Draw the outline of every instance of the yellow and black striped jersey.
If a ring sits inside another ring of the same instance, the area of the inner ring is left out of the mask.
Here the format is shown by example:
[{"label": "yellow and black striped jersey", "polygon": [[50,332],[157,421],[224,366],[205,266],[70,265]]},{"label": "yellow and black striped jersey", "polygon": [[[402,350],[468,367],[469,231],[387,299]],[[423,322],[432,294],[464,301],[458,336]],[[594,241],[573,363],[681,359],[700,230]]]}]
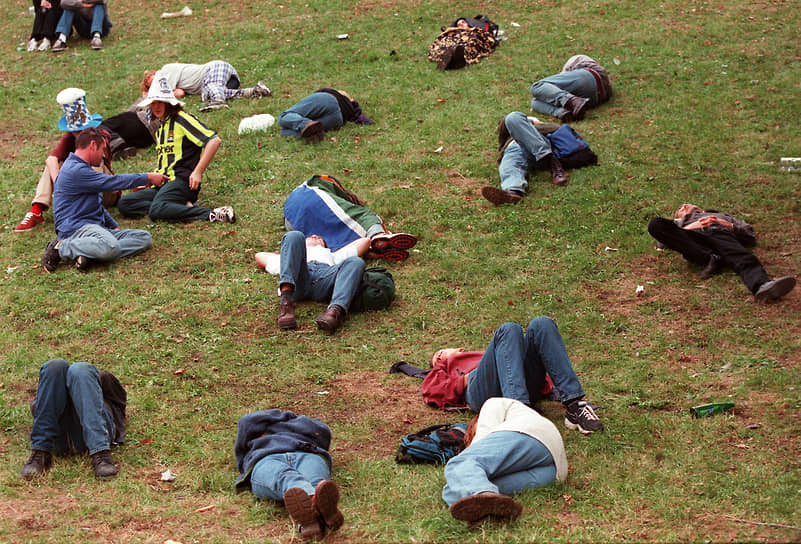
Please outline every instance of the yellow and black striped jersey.
[{"label": "yellow and black striped jersey", "polygon": [[187,180],[199,161],[203,148],[207,142],[217,135],[215,131],[210,129],[192,115],[184,111],[180,111],[163,122],[157,133],[156,144],[158,157],[157,172],[165,174],[170,180],[179,179]]}]

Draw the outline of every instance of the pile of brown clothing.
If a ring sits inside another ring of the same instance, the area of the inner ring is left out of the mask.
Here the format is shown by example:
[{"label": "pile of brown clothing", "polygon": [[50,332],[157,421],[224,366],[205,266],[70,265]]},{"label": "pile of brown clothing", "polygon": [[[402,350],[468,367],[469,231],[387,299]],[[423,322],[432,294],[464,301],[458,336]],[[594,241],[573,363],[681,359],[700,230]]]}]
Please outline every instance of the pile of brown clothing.
[{"label": "pile of brown clothing", "polygon": [[448,27],[436,38],[429,48],[428,59],[437,63],[437,68],[445,70],[462,68],[467,65],[478,63],[481,59],[494,51],[497,41],[490,33],[478,28],[465,28]]}]

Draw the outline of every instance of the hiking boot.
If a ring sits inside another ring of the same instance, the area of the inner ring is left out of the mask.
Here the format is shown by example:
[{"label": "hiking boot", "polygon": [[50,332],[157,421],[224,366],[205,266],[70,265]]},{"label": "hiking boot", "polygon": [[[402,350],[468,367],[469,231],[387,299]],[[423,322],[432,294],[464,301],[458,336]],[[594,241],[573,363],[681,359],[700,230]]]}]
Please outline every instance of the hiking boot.
[{"label": "hiking boot", "polygon": [[279,311],[279,315],[277,321],[278,326],[282,330],[292,330],[297,328],[297,324],[295,316],[295,310],[291,291],[285,291],[281,293]]},{"label": "hiking boot", "polygon": [[43,38],[37,49],[39,51],[45,51],[50,50],[51,46],[51,41],[47,38]]},{"label": "hiking boot", "polygon": [[603,425],[589,402],[582,400],[575,400],[566,405],[565,425],[570,429],[574,430],[578,430],[583,434],[589,434],[603,430]]},{"label": "hiking boot", "polygon": [[712,254],[706,266],[698,275],[703,279],[709,278],[714,275],[720,274],[725,266],[720,256],[716,254]]},{"label": "hiking boot", "polygon": [[235,212],[231,206],[222,206],[224,207],[219,207],[212,210],[209,215],[209,222],[235,223],[236,221]]},{"label": "hiking boot", "polygon": [[489,186],[482,188],[481,193],[484,198],[493,204],[497,206],[505,204],[514,204],[520,201],[523,197],[521,192],[510,190],[504,190],[494,187]]},{"label": "hiking boot", "polygon": [[777,279],[768,281],[762,284],[754,295],[757,302],[767,302],[777,300],[781,298],[793,290],[796,284],[796,279],[792,276],[785,276]]},{"label": "hiking boot", "polygon": [[303,539],[321,538],[323,534],[312,502],[312,498],[301,488],[291,488],[284,493],[283,498],[284,504],[292,520],[298,525],[298,529]]},{"label": "hiking boot", "polygon": [[67,48],[66,41],[65,41],[61,39],[57,39],[55,43],[53,45],[51,49],[52,52],[62,52],[66,50]]},{"label": "hiking boot", "polygon": [[52,456],[50,452],[33,449],[28,460],[22,468],[21,473],[22,480],[30,480],[37,476],[43,475],[45,471],[49,469],[52,464]]},{"label": "hiking boot", "polygon": [[58,249],[58,239],[47,242],[45,251],[42,257],[42,264],[45,270],[50,273],[54,272],[61,260],[61,258]]},{"label": "hiking boot", "polygon": [[136,156],[137,152],[137,148],[132,146],[121,146],[112,151],[112,161],[124,160]]},{"label": "hiking boot", "polygon": [[491,516],[497,518],[514,520],[522,513],[522,506],[510,497],[490,491],[484,491],[477,494],[461,498],[453,504],[450,508],[451,515],[456,519],[464,521],[473,524]]},{"label": "hiking boot", "polygon": [[552,184],[559,186],[566,186],[568,183],[568,177],[562,166],[561,162],[553,155],[551,155],[550,162],[550,167],[552,178]]},{"label": "hiking boot", "polygon": [[589,99],[577,96],[572,96],[565,104],[564,108],[570,112],[573,120],[578,121],[582,120],[585,116],[586,110],[589,104]]},{"label": "hiking boot", "polygon": [[322,123],[315,121],[311,121],[302,128],[300,134],[305,144],[314,143],[318,143],[323,141],[325,137],[325,132]]},{"label": "hiking boot", "polygon": [[35,226],[44,222],[43,215],[40,213],[27,212],[22,221],[15,227],[14,232],[19,233],[27,231],[33,229]]},{"label": "hiking boot", "polygon": [[91,40],[90,45],[93,50],[99,50],[103,48],[103,43],[100,34],[96,32],[93,36]]},{"label": "hiking boot", "polygon": [[103,450],[92,455],[91,458],[95,476],[96,478],[107,479],[115,478],[118,475],[119,471],[118,467],[114,464],[110,450]]},{"label": "hiking boot", "polygon": [[85,256],[78,256],[75,261],[76,269],[82,272],[86,272],[90,267],[92,263],[91,259]]},{"label": "hiking boot", "polygon": [[227,108],[229,107],[225,101],[221,101],[212,101],[199,108],[199,112],[205,112],[218,109]]},{"label": "hiking boot", "polygon": [[340,495],[337,485],[332,480],[323,480],[317,484],[312,502],[315,509],[324,522],[328,530],[334,531],[340,528],[344,522],[344,517],[342,513],[338,508],[338,503]]},{"label": "hiking boot", "polygon": [[315,321],[319,329],[332,334],[341,326],[345,319],[344,310],[337,305],[333,305],[325,310],[324,312],[317,317]]}]

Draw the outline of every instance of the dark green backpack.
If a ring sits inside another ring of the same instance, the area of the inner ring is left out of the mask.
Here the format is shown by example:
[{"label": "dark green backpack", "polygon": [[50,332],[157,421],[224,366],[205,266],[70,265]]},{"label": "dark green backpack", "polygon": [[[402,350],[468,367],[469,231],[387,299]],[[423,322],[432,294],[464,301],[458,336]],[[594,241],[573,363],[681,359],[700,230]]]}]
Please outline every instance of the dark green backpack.
[{"label": "dark green backpack", "polygon": [[395,290],[395,285],[391,273],[382,267],[372,267],[364,270],[360,287],[351,304],[350,311],[357,312],[383,309],[388,307],[394,298]]}]

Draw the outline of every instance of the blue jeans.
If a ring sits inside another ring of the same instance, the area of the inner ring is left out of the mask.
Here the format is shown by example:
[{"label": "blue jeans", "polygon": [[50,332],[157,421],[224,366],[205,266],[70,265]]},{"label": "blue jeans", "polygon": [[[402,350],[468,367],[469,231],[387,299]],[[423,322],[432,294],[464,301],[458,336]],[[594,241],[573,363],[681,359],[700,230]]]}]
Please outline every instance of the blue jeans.
[{"label": "blue jeans", "polygon": [[560,117],[566,113],[564,106],[571,97],[577,96],[589,99],[591,107],[598,106],[599,95],[595,78],[588,70],[579,69],[574,71],[563,72],[547,77],[532,84],[530,91],[534,98],[531,103],[532,110],[550,115],[554,117]]},{"label": "blue jeans", "polygon": [[288,452],[290,453],[269,454],[257,462],[251,473],[250,483],[253,494],[258,498],[282,501],[284,493],[291,488],[300,488],[307,492],[310,496],[314,494],[316,486],[320,481],[330,479],[331,474],[326,460],[318,454],[305,452]]},{"label": "blue jeans", "polygon": [[105,5],[97,4],[92,7],[92,18],[91,23],[82,17],[78,10],[64,9],[56,28],[56,34],[63,34],[68,37],[71,35],[71,31],[73,23],[78,34],[85,38],[90,38],[96,31],[103,36],[108,34],[110,30],[111,24],[106,15]]},{"label": "blue jeans", "polygon": [[281,127],[281,136],[289,136],[300,137],[300,133],[304,126],[311,121],[321,122],[325,130],[333,130],[341,127],[344,123],[340,107],[336,99],[333,95],[323,92],[316,92],[304,98],[279,115],[278,123]]},{"label": "blue jeans", "polygon": [[40,368],[34,415],[34,421],[31,433],[31,448],[48,452],[57,451],[80,453],[87,450],[90,455],[110,448],[115,429],[112,416],[105,408],[98,370],[91,364],[84,362],[77,362],[71,365],[62,359],[54,359],[47,362]]},{"label": "blue jeans", "polygon": [[105,261],[113,261],[120,258],[136,255],[149,249],[152,245],[152,237],[147,231],[135,229],[126,229],[110,230],[97,224],[86,224],[74,232],[71,236],[60,241],[59,254],[63,259],[75,259],[79,256],[84,256],[94,260]]},{"label": "blue jeans", "polygon": [[315,261],[307,262],[305,238],[301,231],[290,231],[285,234],[281,242],[280,263],[280,283],[294,286],[293,300],[297,301],[310,299],[320,302],[330,301],[328,308],[336,305],[347,311],[360,285],[365,263],[360,257],[349,257],[339,264],[333,266]]},{"label": "blue jeans", "polygon": [[534,319],[530,322],[524,334],[521,326],[515,323],[505,323],[497,329],[477,368],[469,373],[465,399],[472,411],[479,412],[485,401],[493,397],[506,397],[531,406],[540,398],[546,372],[549,375],[560,395],[560,399],[564,404],[585,395],[568,356],[563,340],[554,321],[550,318],[542,316]]},{"label": "blue jeans", "polygon": [[528,185],[526,178],[529,169],[534,167],[537,162],[551,155],[552,151],[550,141],[535,128],[523,112],[512,112],[505,117],[505,125],[514,141],[505,150],[499,168],[499,172],[502,189],[526,192]]},{"label": "blue jeans", "polygon": [[442,499],[450,506],[459,499],[485,491],[490,491],[506,495],[511,495],[528,488],[546,486],[556,479],[557,472],[554,460],[548,449],[539,441],[525,434],[512,431],[498,431],[485,436],[448,461],[444,470],[446,482],[442,492]]}]

